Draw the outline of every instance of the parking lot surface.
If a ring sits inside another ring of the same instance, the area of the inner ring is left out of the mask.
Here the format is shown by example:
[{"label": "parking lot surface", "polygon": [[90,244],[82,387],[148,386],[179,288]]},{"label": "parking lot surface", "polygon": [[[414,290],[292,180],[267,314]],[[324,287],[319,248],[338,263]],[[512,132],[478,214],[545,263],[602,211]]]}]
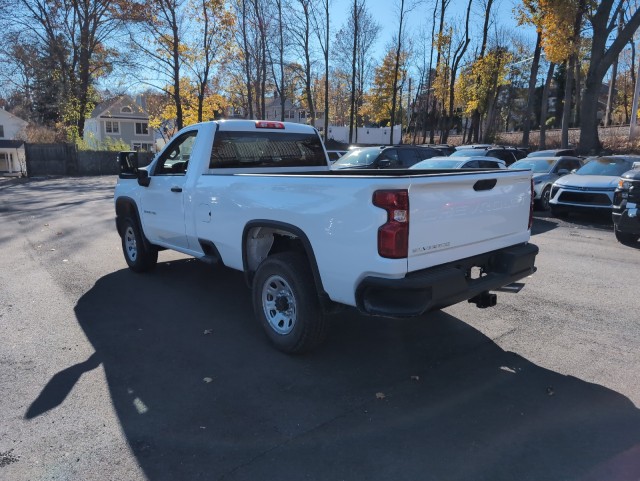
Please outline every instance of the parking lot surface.
[{"label": "parking lot surface", "polygon": [[370,318],[349,309],[332,317],[327,344],[308,356],[287,356],[271,348],[253,315],[249,292],[239,272],[213,267],[171,252],[161,252],[157,270],[141,276],[126,269],[114,223],[113,198],[114,176],[0,182],[0,480],[436,480],[638,480],[640,471],[640,249],[616,243],[609,220],[583,217],[560,220],[537,214],[532,239],[539,247],[538,270],[519,294],[498,293],[498,306],[482,310],[465,303],[412,320]]}]

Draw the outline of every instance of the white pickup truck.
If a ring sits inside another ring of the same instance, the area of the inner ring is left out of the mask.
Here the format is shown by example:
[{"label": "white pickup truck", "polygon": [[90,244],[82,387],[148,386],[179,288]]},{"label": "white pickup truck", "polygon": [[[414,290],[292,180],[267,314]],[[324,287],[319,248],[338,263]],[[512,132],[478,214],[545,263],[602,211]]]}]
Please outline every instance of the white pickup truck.
[{"label": "white pickup truck", "polygon": [[320,343],[326,331],[325,315],[340,305],[356,306],[362,313],[396,317],[416,316],[466,300],[484,308],[496,304],[495,291],[532,274],[538,247],[529,243],[532,220],[532,184],[530,171],[464,169],[436,171],[404,170],[332,170],[317,130],[305,125],[267,121],[223,120],[192,125],[181,130],[146,168],[138,168],[135,152],[120,154],[120,175],[115,191],[116,222],[126,262],[133,271],[144,272],[155,267],[160,249],[172,249],[208,262],[243,271],[252,296],[255,313],[275,347],[287,353],[306,352]]}]

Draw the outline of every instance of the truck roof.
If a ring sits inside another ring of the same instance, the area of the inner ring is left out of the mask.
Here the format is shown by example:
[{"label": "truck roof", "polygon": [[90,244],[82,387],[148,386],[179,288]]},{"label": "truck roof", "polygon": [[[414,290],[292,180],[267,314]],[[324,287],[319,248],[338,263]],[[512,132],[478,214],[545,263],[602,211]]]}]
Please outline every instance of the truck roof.
[{"label": "truck roof", "polygon": [[229,120],[224,119],[215,121],[220,127],[220,130],[227,131],[255,131],[259,130],[274,131],[282,131],[292,133],[304,133],[308,134],[312,133],[316,133],[316,129],[309,125],[288,122],[257,120],[231,119]]}]

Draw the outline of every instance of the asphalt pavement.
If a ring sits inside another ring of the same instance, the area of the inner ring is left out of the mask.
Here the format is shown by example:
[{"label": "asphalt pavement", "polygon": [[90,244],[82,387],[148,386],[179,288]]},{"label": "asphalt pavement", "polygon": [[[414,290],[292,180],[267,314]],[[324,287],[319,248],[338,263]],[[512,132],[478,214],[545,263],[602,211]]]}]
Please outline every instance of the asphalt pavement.
[{"label": "asphalt pavement", "polygon": [[114,176],[0,181],[0,481],[53,480],[94,481],[113,480],[434,480],[540,481],[549,480],[638,481],[640,475],[640,248],[617,244],[608,218],[574,217],[562,221],[537,212],[532,239],[540,248],[536,272],[519,294],[498,293],[498,306],[482,310],[465,302],[416,319],[399,320],[365,317],[350,309],[332,317],[327,343],[308,356],[287,356],[272,349],[252,313],[249,291],[240,272],[207,265],[172,252],[161,251],[157,270],[140,276],[126,269],[114,223],[113,198]]}]

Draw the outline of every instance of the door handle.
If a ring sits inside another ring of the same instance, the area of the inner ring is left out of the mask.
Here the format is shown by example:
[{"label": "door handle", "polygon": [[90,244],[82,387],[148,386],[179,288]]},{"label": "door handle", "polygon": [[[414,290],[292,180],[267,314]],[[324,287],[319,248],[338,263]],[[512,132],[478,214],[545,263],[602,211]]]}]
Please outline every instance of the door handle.
[{"label": "door handle", "polygon": [[182,188],[177,186],[173,186],[172,188],[171,186],[171,192],[175,192],[177,193],[182,192]]}]

